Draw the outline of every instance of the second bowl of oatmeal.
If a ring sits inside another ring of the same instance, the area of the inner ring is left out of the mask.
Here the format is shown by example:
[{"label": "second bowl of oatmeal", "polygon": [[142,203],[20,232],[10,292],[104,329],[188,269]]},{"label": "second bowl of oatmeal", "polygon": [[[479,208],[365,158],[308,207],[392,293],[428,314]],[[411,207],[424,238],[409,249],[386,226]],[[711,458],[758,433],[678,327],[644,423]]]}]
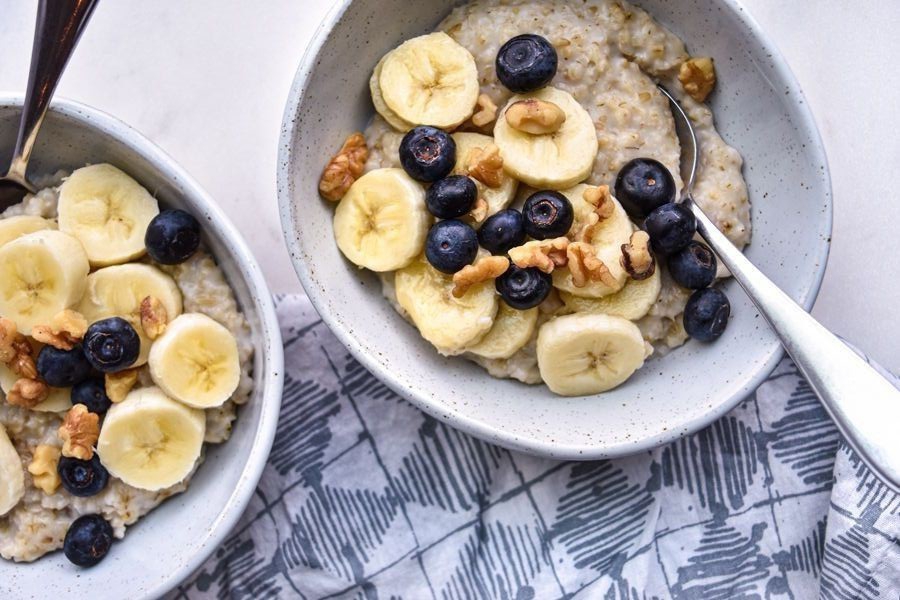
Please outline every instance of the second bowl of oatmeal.
[{"label": "second bowl of oatmeal", "polygon": [[[791,73],[770,43],[738,5],[726,0],[698,0],[690,3],[589,1],[533,0],[403,3],[356,1],[339,4],[323,26],[299,70],[285,115],[278,182],[283,224],[296,269],[318,312],[360,361],[408,400],[449,424],[505,447],[557,458],[592,459],[635,453],[692,432],[720,417],[763,380],[783,353],[747,298],[720,272],[716,291],[699,292],[692,305],[688,288],[708,285],[702,252],[679,260],[672,251],[677,211],[666,205],[645,221],[647,212],[679,193],[679,146],[668,105],[655,86],[662,82],[682,100],[699,131],[702,158],[694,196],[715,221],[765,272],[808,309],[823,277],[831,228],[830,180],[818,133]],[[491,216],[508,207],[519,209],[526,234],[508,243],[483,233]],[[703,313],[722,304],[720,289],[731,299],[731,317],[726,332],[712,345],[697,341],[721,333]],[[646,236],[631,234],[638,226],[649,232],[657,269],[646,263]],[[651,181],[666,193],[629,188],[628,181]]]}]

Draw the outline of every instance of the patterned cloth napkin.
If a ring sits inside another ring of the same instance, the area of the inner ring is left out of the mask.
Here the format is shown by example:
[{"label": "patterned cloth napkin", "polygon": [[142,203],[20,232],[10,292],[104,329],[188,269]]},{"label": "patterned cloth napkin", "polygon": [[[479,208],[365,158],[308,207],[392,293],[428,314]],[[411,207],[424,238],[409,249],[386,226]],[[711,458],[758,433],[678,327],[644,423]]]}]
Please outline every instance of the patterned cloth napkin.
[{"label": "patterned cloth napkin", "polygon": [[549,461],[511,452],[464,435],[421,413],[389,390],[353,360],[301,296],[277,299],[286,347],[286,386],[278,435],[263,479],[242,521],[206,565],[180,586],[171,598],[547,599],[562,598],[899,598],[900,589],[900,498],[876,480],[842,442],[840,435],[792,363],[786,359],[754,394],[722,419],[697,434],[655,450],[624,459],[585,463]]}]

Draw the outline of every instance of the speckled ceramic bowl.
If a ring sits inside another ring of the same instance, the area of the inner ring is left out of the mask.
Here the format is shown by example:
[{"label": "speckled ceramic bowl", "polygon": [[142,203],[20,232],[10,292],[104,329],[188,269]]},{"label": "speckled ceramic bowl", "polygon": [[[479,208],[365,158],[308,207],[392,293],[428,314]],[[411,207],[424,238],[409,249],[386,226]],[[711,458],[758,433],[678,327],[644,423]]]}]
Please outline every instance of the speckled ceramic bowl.
[{"label": "speckled ceramic bowl", "polygon": [[[639,452],[697,430],[724,414],[761,383],[783,354],[781,346],[735,282],[724,284],[733,306],[733,318],[725,335],[713,345],[689,343],[665,357],[653,359],[626,384],[607,394],[584,398],[560,398],[542,387],[495,379],[467,360],[443,358],[383,300],[377,279],[344,260],[334,242],[331,226],[333,207],[319,198],[316,187],[322,168],[350,131],[362,129],[373,114],[367,82],[377,59],[402,41],[429,31],[449,12],[455,1],[347,0],[339,2],[320,28],[297,73],[285,112],[281,142],[278,181],[283,226],[296,271],[321,316],[359,361],[416,406],[455,427],[502,446],[544,456],[569,459],[595,459]],[[721,134],[743,154],[753,208],[753,238],[746,254],[803,306],[810,308],[819,288],[828,254],[832,214],[829,172],[817,130],[797,83],[780,54],[735,0],[640,0],[635,2],[682,37],[694,54],[715,56],[720,82],[711,102]]]},{"label": "speckled ceramic bowl", "polygon": [[[79,104],[61,101],[53,103],[38,139],[29,170],[29,174],[53,173],[58,169],[74,169],[90,162],[110,162],[125,170],[155,194],[166,206],[186,209],[203,223],[205,245],[210,248],[233,288],[252,329],[256,349],[254,371],[256,386],[248,404],[240,409],[230,441],[221,445],[207,447],[206,459],[185,493],[172,497],[128,530],[125,539],[116,543],[108,557],[96,567],[83,570],[70,564],[60,552],[30,564],[17,564],[0,560],[0,597],[22,599],[90,598],[94,600],[157,599],[191,574],[214,551],[242,515],[262,474],[274,437],[281,401],[283,369],[283,349],[273,303],[261,271],[241,236],[208,195],[174,161],[137,132],[112,117]],[[0,157],[10,157],[15,142],[22,99],[0,97]]]}]

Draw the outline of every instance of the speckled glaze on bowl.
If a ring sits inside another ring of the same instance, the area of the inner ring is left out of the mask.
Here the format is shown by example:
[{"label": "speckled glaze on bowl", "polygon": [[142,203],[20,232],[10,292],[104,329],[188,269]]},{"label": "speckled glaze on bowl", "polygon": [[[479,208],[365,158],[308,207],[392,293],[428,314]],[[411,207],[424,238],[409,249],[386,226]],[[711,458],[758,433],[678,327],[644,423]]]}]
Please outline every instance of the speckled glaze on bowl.
[{"label": "speckled glaze on bowl", "polygon": [[[318,197],[316,186],[323,166],[349,133],[363,128],[373,113],[367,84],[372,68],[381,56],[402,41],[431,30],[457,2],[450,1],[348,0],[338,3],[318,31],[296,75],[284,116],[278,173],[279,200],[284,231],[297,273],[322,318],[363,365],[418,407],[454,427],[507,448],[559,459],[596,459],[637,453],[700,429],[731,409],[761,383],[783,355],[781,345],[735,282],[724,285],[733,305],[733,317],[726,334],[711,346],[692,342],[664,357],[653,359],[624,385],[611,392],[588,398],[560,398],[542,387],[491,378],[485,371],[463,359],[444,359],[382,299],[377,279],[344,260],[334,242],[331,223],[333,207]],[[635,2],[685,40],[691,53],[715,57],[720,81],[712,102],[720,133],[745,157],[745,175],[750,189],[754,230],[747,256],[808,310],[818,292],[828,255],[832,214],[830,177],[819,134],[796,81],[778,51],[735,0],[642,0]]]},{"label": "speckled glaze on bowl", "polygon": [[[219,446],[207,446],[206,459],[185,493],[172,497],[128,530],[125,539],[116,543],[107,558],[93,569],[79,569],[57,552],[31,564],[17,564],[0,560],[0,597],[22,599],[90,598],[94,600],[157,599],[190,575],[215,550],[242,515],[256,488],[273,442],[281,402],[283,369],[283,349],[274,306],[260,269],[238,231],[201,187],[169,157],[135,130],[108,115],[74,102],[56,101],[44,121],[29,169],[30,174],[52,173],[59,169],[73,169],[91,162],[110,162],[131,174],[168,207],[186,209],[203,223],[204,239],[228,279],[251,326],[256,348],[254,367],[256,386],[249,402],[240,409],[230,441]],[[0,157],[10,157],[15,142],[22,98],[0,97]]]}]

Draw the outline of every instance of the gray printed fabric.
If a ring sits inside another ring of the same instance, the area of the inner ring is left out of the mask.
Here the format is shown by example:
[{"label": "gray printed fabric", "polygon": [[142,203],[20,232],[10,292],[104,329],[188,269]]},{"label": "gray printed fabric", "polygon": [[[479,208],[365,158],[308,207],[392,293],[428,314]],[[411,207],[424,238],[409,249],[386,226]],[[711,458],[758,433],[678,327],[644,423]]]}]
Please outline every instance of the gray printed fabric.
[{"label": "gray printed fabric", "polygon": [[838,599],[900,598],[900,498],[876,480],[842,442],[838,432],[792,363],[785,359],[765,383],[730,414],[693,436],[631,458],[594,462],[556,462],[510,452],[455,431],[410,406],[362,368],[321,322],[304,297],[277,299],[287,353],[285,396],[277,438],[262,481],[241,523],[203,568],[181,585],[171,598],[547,599],[564,598],[815,598]]}]

